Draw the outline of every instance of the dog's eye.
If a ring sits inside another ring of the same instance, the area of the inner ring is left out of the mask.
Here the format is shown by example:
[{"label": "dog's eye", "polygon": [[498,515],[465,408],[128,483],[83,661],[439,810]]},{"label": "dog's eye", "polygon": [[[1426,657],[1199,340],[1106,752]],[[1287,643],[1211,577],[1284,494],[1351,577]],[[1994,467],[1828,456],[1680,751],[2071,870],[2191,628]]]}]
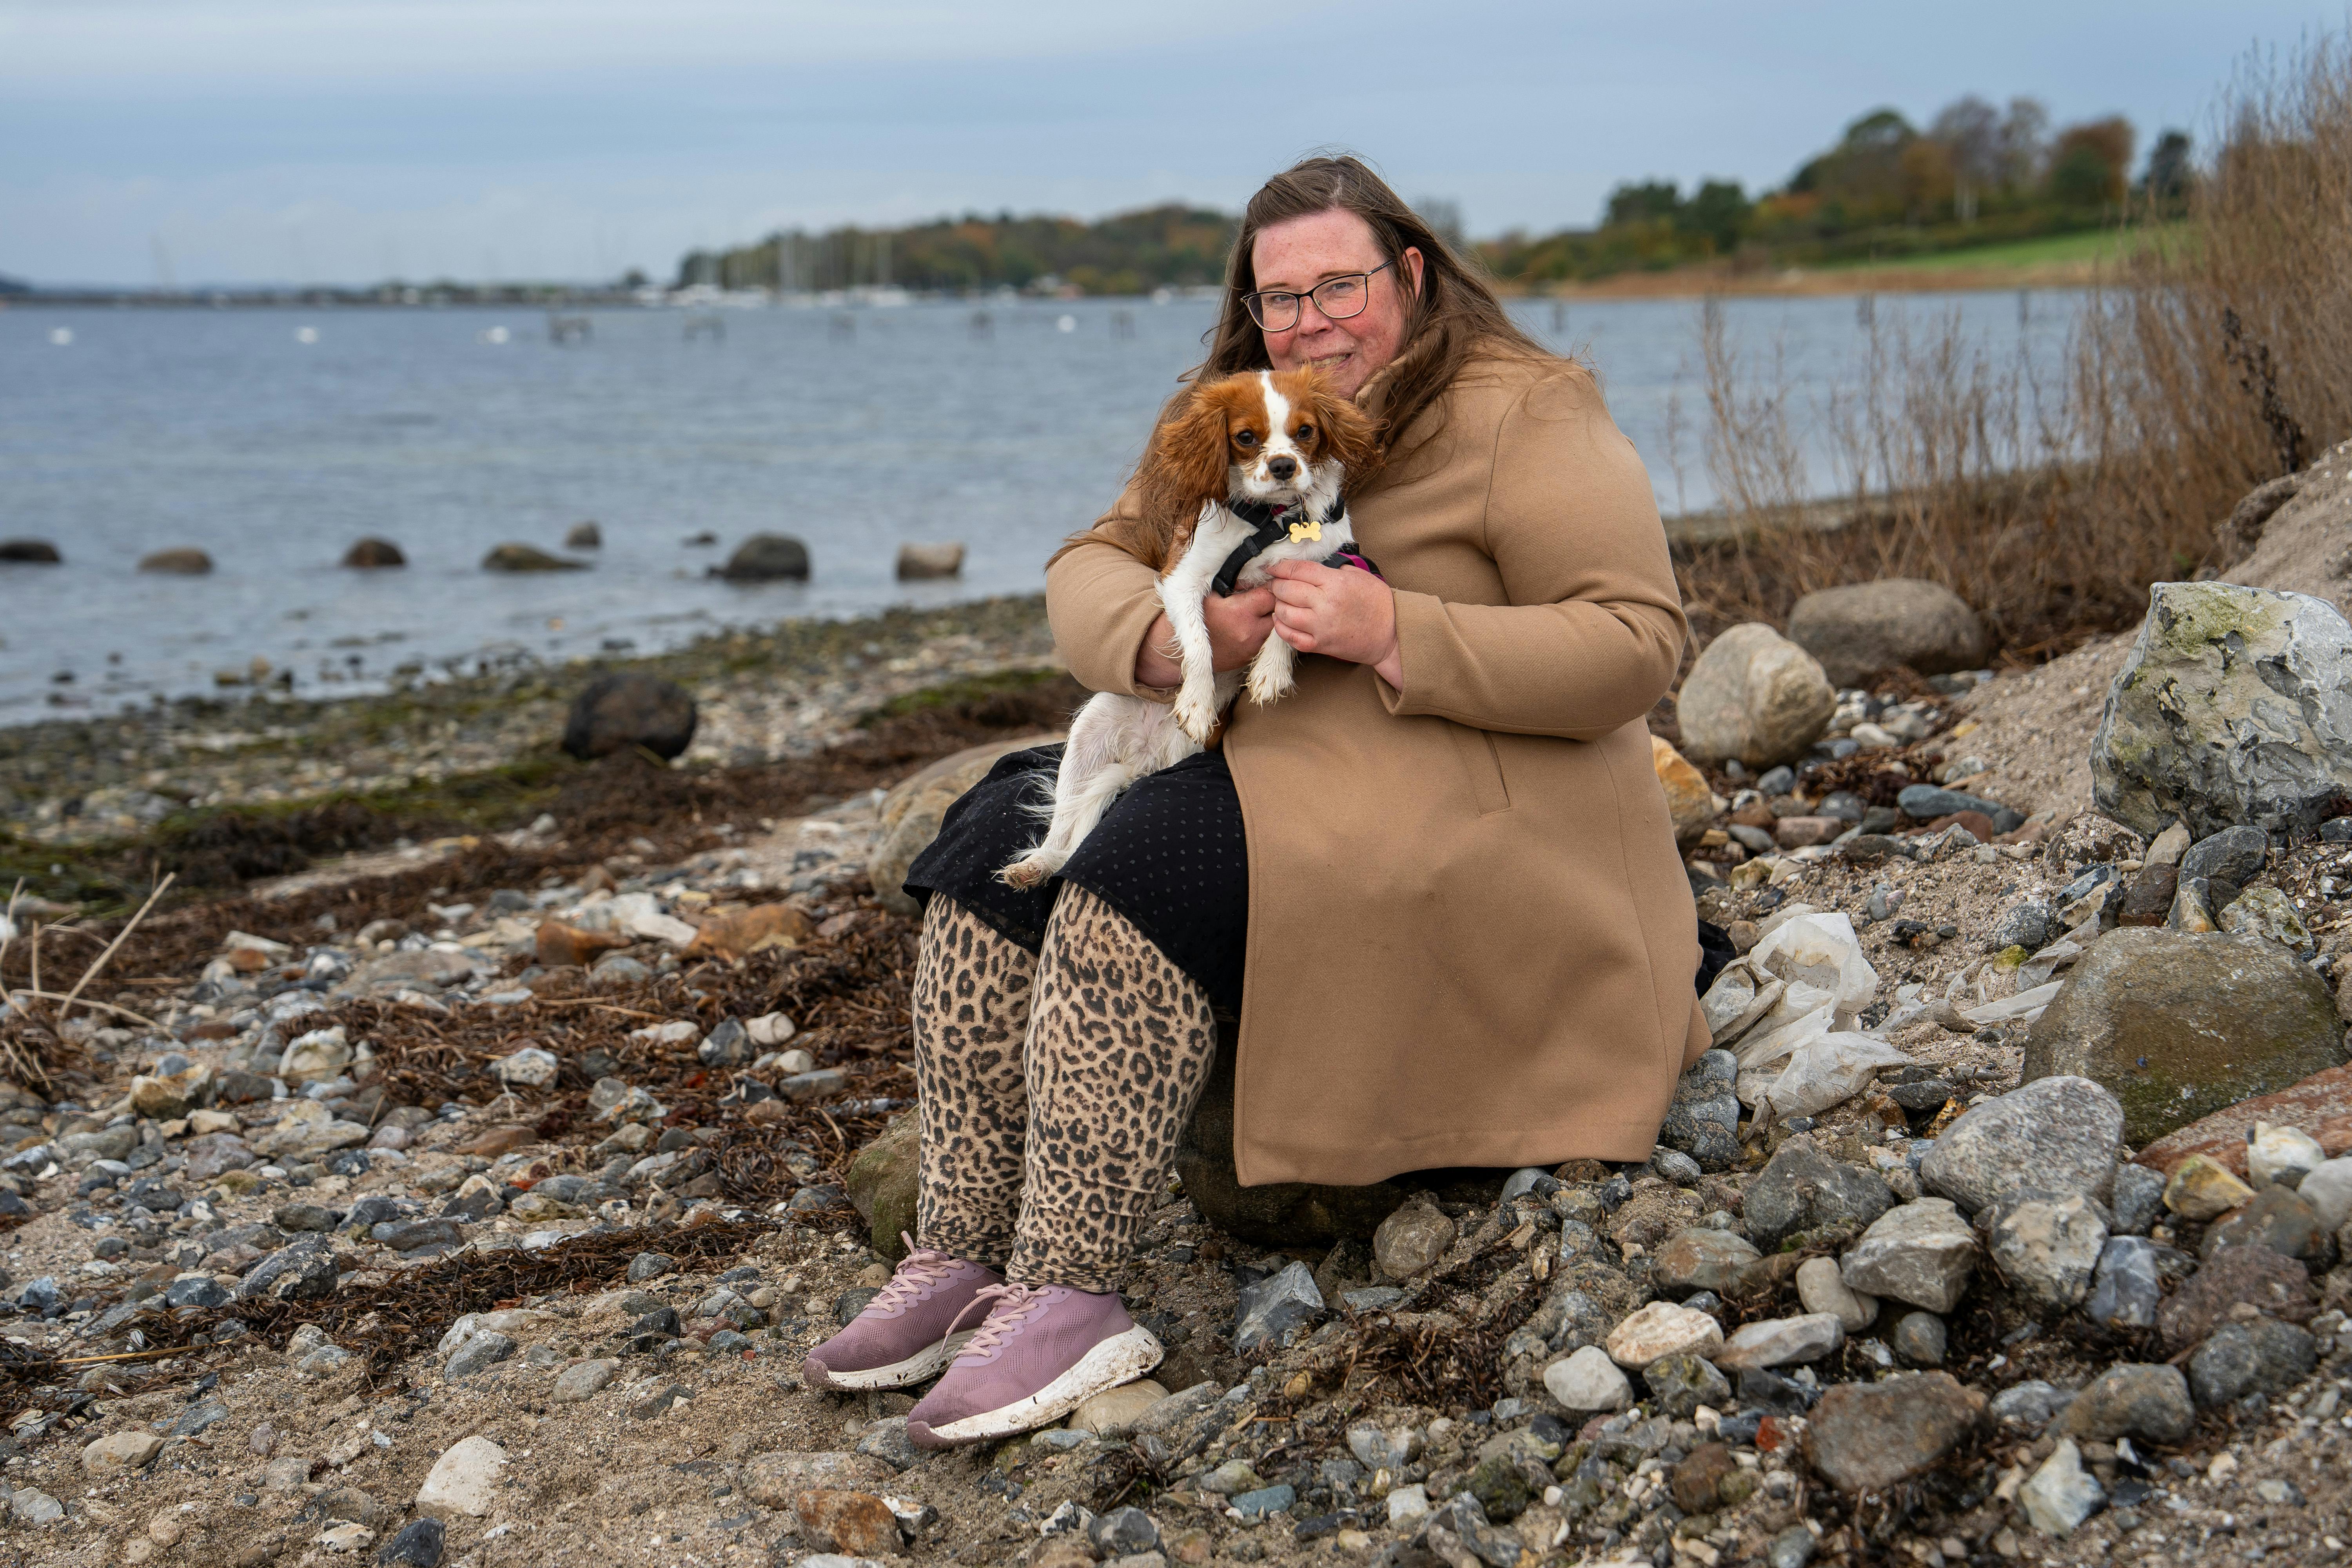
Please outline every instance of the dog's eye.
[{"label": "dog's eye", "polygon": [[1243,429],[1235,433],[1233,438],[1235,445],[1245,448],[1255,446],[1259,439],[1255,432],[1248,429]]},{"label": "dog's eye", "polygon": [[1316,433],[1315,427],[1310,424],[1302,424],[1295,433],[1295,439],[1301,441],[1310,441],[1315,438]]}]

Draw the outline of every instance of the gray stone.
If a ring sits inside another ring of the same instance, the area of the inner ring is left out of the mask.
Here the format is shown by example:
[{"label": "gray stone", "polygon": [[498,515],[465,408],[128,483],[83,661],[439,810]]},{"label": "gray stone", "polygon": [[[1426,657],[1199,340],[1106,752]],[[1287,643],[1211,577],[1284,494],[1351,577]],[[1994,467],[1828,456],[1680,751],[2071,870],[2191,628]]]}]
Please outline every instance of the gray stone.
[{"label": "gray stone", "polygon": [[488,572],[512,574],[547,573],[586,569],[586,563],[564,559],[531,545],[517,542],[506,542],[494,547],[482,559],[481,569]]},{"label": "gray stone", "polygon": [[1142,1509],[1128,1506],[1097,1515],[1087,1527],[1087,1538],[1104,1560],[1109,1560],[1157,1550],[1161,1537],[1156,1522]]},{"label": "gray stone", "polygon": [[2109,1205],[2112,1218],[2109,1229],[2113,1236],[2145,1236],[2162,1211],[2162,1197],[2166,1184],[2164,1174],[2132,1162],[2124,1162],[2116,1167]]},{"label": "gray stone", "polygon": [[810,556],[805,543],[793,536],[762,532],[750,535],[737,547],[723,568],[716,574],[730,581],[750,582],[782,580],[807,581],[810,575]]},{"label": "gray stone", "polygon": [[2033,1526],[2045,1534],[2063,1538],[2084,1522],[2105,1502],[2105,1492],[2096,1479],[2082,1468],[2079,1447],[2072,1439],[2062,1439],[2050,1456],[2019,1490],[2019,1499]]},{"label": "gray stone", "polygon": [[675,1261],[667,1255],[656,1252],[647,1251],[635,1254],[625,1270],[625,1279],[632,1284],[642,1283],[669,1272],[676,1268]]},{"label": "gray stone", "polygon": [[1688,1154],[1669,1147],[1660,1147],[1654,1150],[1650,1163],[1651,1170],[1661,1178],[1679,1186],[1696,1186],[1705,1173],[1697,1160]]},{"label": "gray stone", "polygon": [[2188,1376],[2197,1405],[2208,1407],[2227,1405],[2251,1393],[2282,1394],[2310,1375],[2316,1363],[2315,1338],[2301,1326],[2259,1317],[2250,1322],[2231,1321],[2216,1329],[2189,1359]]},{"label": "gray stone", "polygon": [[1687,1352],[1659,1357],[1642,1370],[1658,1412],[1675,1420],[1687,1420],[1701,1404],[1720,1410],[1728,1408],[1733,1393],[1728,1380],[1707,1360]]},{"label": "gray stone", "polygon": [[2015,1384],[1992,1397],[1987,1415],[1997,1423],[2013,1424],[2037,1435],[2054,1416],[2067,1409],[2074,1396],[2042,1380],[2030,1380]]},{"label": "gray stone", "polygon": [[1990,652],[1990,640],[1977,613],[1946,586],[1920,579],[1886,578],[1814,591],[1801,597],[1790,611],[1787,637],[1816,658],[1828,679],[1840,689],[1858,686],[1868,677],[1902,667],[1921,674],[1943,674],[1982,668]]},{"label": "gray stone", "polygon": [[255,1264],[243,1277],[236,1293],[242,1300],[263,1298],[289,1301],[322,1299],[333,1292],[339,1274],[331,1247],[322,1237],[310,1237],[277,1250]]},{"label": "gray stone", "polygon": [[381,1568],[437,1568],[445,1551],[446,1525],[438,1519],[421,1519],[410,1522],[384,1547],[379,1551],[376,1560]]},{"label": "gray stone", "polygon": [[2195,843],[2182,856],[2179,869],[2179,879],[2216,880],[2228,883],[2231,888],[2241,888],[2265,868],[2269,848],[2269,836],[2260,827],[2241,826],[2225,828]]},{"label": "gray stone", "polygon": [[1942,1319],[1926,1310],[1905,1313],[1897,1321],[1892,1333],[1893,1348],[1901,1359],[1913,1366],[1937,1367],[1943,1364],[1948,1344],[1948,1329]]},{"label": "gray stone", "polygon": [[1261,1350],[1284,1348],[1297,1342],[1325,1315],[1325,1304],[1309,1268],[1304,1261],[1294,1261],[1277,1273],[1240,1290],[1232,1342],[1236,1354],[1248,1355]]},{"label": "gray stone", "polygon": [[1835,1353],[1844,1344],[1845,1330],[1838,1316],[1828,1313],[1810,1313],[1794,1317],[1759,1321],[1744,1324],[1728,1336],[1724,1347],[1712,1359],[1727,1372],[1815,1362]]},{"label": "gray stone", "polygon": [[1990,819],[1997,832],[2009,833],[2022,826],[2025,815],[2011,807],[1969,793],[1927,784],[1911,784],[1898,792],[1897,807],[1908,817],[1924,822],[1969,810],[1981,814]]},{"label": "gray stone", "polygon": [[1814,1555],[1817,1545],[1814,1536],[1801,1523],[1782,1531],[1771,1540],[1767,1550],[1768,1568],[1806,1568]]},{"label": "gray stone", "polygon": [[215,1308],[225,1305],[232,1299],[230,1293],[211,1274],[189,1273],[177,1277],[164,1289],[164,1305],[173,1308]]},{"label": "gray stone", "polygon": [[1937,1139],[1918,1168],[1921,1185],[1972,1212],[2011,1198],[2084,1196],[2104,1200],[2110,1192],[2125,1125],[2124,1115],[2114,1096],[2085,1078],[2032,1073],[2030,1081],[2017,1090],[1977,1106],[1952,1122]]},{"label": "gray stone", "polygon": [[561,1403],[579,1403],[586,1401],[613,1383],[622,1365],[616,1358],[598,1358],[576,1363],[558,1375],[550,1395],[551,1401]]},{"label": "gray stone", "polygon": [[2260,939],[2127,927],[2106,934],[2074,965],[2060,992],[2032,1026],[2023,1058],[2027,1083],[2058,1075],[2079,1075],[2103,1085],[2123,1106],[2123,1134],[2135,1148],[2247,1098],[2285,1089],[2312,1074],[2344,1064],[2343,1026],[2326,981],[2279,947]]},{"label": "gray stone", "polygon": [[1842,1260],[1842,1278],[1850,1289],[1907,1302],[1937,1313],[1948,1313],[1956,1305],[1974,1268],[1979,1249],[1973,1234],[1948,1199],[1927,1197],[1894,1208],[1874,1223]]},{"label": "gray stone", "polygon": [[2013,905],[2000,916],[1988,944],[1990,951],[1999,952],[2011,946],[2020,946],[2030,952],[2039,951],[2061,931],[2053,926],[2053,915],[2046,905],[2029,900]]},{"label": "gray stone", "polygon": [[1420,1430],[1398,1419],[1381,1421],[1358,1421],[1348,1427],[1345,1437],[1350,1452],[1369,1470],[1386,1468],[1396,1471],[1421,1457],[1423,1442]]},{"label": "gray stone", "polygon": [[880,1418],[869,1426],[854,1447],[855,1453],[881,1459],[901,1472],[914,1467],[923,1457],[908,1435],[907,1416],[898,1415]]},{"label": "gray stone", "polygon": [[2156,1243],[2140,1237],[2111,1237],[2101,1252],[2089,1296],[2084,1304],[2084,1314],[2103,1326],[2118,1331],[2152,1327],[2162,1295]]},{"label": "gray stone", "polygon": [[1816,1257],[1807,1259],[1796,1269],[1796,1285],[1801,1301],[1809,1313],[1827,1313],[1837,1318],[1849,1335],[1867,1328],[1877,1318],[1878,1305],[1874,1298],[1854,1292],[1844,1285],[1836,1258]]},{"label": "gray stone", "polygon": [[1801,1134],[1786,1141],[1748,1188],[1741,1211],[1748,1233],[1760,1247],[1775,1247],[1787,1236],[1801,1231],[1867,1227],[1895,1205],[1892,1188],[1873,1172],[1831,1160]]},{"label": "gray stone", "polygon": [[708,1068],[730,1068],[749,1066],[758,1054],[741,1021],[730,1017],[721,1021],[698,1047],[698,1058]]},{"label": "gray stone", "polygon": [[2202,1243],[2202,1255],[2207,1258],[2231,1247],[2256,1246],[2315,1263],[2325,1263],[2329,1244],[2328,1233],[2320,1226],[2314,1206],[2292,1188],[2280,1185],[2264,1186],[2242,1206],[2209,1227]]},{"label": "gray stone", "polygon": [[518,1342],[507,1334],[482,1331],[464,1341],[444,1365],[444,1377],[454,1379],[468,1376],[515,1354]]},{"label": "gray stone", "polygon": [[1703,1290],[1721,1294],[1734,1288],[1742,1269],[1760,1257],[1757,1247],[1744,1238],[1729,1232],[1695,1227],[1679,1232],[1655,1253],[1652,1268],[1652,1281],[1661,1290],[1678,1297]]},{"label": "gray stone", "polygon": [[2287,897],[2273,887],[2257,886],[2247,889],[2220,910],[2218,924],[2224,931],[2270,942],[2305,960],[2316,955],[2316,943]]},{"label": "gray stone", "polygon": [[2325,599],[2215,582],[2156,584],[2139,636],[2109,692],[2090,755],[2095,796],[2101,810],[2145,834],[2156,834],[2177,817],[2200,837],[2240,824],[2276,830],[2315,827],[2352,794],[2352,626]]},{"label": "gray stone", "polygon": [[1738,759],[1747,768],[1760,770],[1798,758],[1822,733],[1836,709],[1835,692],[1816,659],[1768,626],[1750,622],[1726,629],[1699,655],[1677,697],[1683,752],[1700,764]]},{"label": "gray stone", "polygon": [[1628,1377],[1598,1345],[1585,1345],[1549,1365],[1542,1373],[1545,1389],[1563,1406],[1576,1412],[1603,1412],[1624,1409],[1633,1402]]},{"label": "gray stone", "polygon": [[2088,1440],[2110,1442],[2121,1436],[2169,1447],[2185,1441],[2194,1427],[2197,1415],[2188,1380],[2177,1366],[2149,1363],[2123,1363],[2109,1367],[2084,1387],[2065,1408],[2062,1423],[2065,1430]]},{"label": "gray stone", "polygon": [[2013,1289],[2032,1304],[2051,1312],[2063,1312],[2080,1303],[2090,1287],[2107,1239],[2106,1226],[2086,1198],[2075,1195],[2058,1200],[2030,1199],[2001,1206],[1989,1236],[1988,1254]]}]

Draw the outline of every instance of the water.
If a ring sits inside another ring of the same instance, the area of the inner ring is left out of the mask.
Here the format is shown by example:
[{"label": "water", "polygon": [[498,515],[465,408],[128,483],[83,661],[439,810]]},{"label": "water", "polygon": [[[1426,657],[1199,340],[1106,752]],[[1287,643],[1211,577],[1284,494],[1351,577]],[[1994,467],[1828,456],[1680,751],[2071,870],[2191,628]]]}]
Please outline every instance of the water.
[{"label": "water", "polygon": [[[724,627],[1038,589],[1045,557],[1113,499],[1176,374],[1197,361],[1213,302],[1182,298],[728,311],[717,339],[673,310],[598,311],[587,343],[553,344],[539,314],[515,310],[137,310],[16,308],[0,311],[0,537],[47,538],[67,556],[64,567],[0,566],[0,722],[18,722],[215,689],[219,673],[248,674],[258,658],[311,696],[378,689],[398,674],[507,658],[656,651]],[[1697,301],[1526,302],[1519,317],[1543,341],[1588,351],[1669,512],[1708,506],[1696,425]],[[1726,325],[1744,344],[1781,348],[1791,380],[1815,397],[1852,378],[1863,331],[1853,299],[1727,300]],[[2071,304],[2046,293],[2022,324],[2013,294],[1881,299],[1879,321],[1954,311],[1991,347],[2054,353]],[[813,555],[812,583],[734,586],[704,575],[748,532],[798,534]],[[482,554],[508,540],[559,552],[571,525],[591,519],[604,534],[591,571],[515,577],[479,571]],[[970,546],[961,582],[899,584],[891,574],[899,542],[953,539]],[[138,574],[140,556],[173,545],[206,550],[216,570],[201,578]],[[358,574],[336,563],[363,534],[394,540],[409,558],[405,570]]]}]

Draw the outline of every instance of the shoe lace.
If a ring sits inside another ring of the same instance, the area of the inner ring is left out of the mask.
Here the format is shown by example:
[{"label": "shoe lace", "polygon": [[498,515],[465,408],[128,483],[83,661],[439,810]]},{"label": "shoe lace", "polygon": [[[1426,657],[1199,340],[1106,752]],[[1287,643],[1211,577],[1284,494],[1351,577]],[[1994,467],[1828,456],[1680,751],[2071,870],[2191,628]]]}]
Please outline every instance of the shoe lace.
[{"label": "shoe lace", "polygon": [[984,1355],[1010,1338],[1024,1321],[1045,1305],[1043,1289],[1013,1284],[983,1286],[950,1326],[950,1333],[960,1328],[966,1313],[982,1301],[994,1301],[979,1331],[964,1347],[958,1357]]},{"label": "shoe lace", "polygon": [[890,1279],[869,1303],[869,1309],[896,1310],[910,1305],[922,1291],[945,1282],[960,1261],[950,1255],[933,1249],[915,1247],[910,1236],[901,1232],[901,1241],[908,1249]]}]

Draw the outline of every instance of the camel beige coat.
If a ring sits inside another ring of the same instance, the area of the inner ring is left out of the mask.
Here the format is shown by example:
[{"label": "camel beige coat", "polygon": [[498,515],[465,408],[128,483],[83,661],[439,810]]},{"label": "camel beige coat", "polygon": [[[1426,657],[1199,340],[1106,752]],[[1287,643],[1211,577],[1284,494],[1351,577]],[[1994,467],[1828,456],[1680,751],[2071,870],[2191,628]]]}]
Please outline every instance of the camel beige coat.
[{"label": "camel beige coat", "polygon": [[[1681,1071],[1708,1043],[1695,1005],[1696,912],[1653,762],[1643,716],[1671,685],[1685,630],[1661,522],[1644,468],[1586,374],[1562,361],[1475,359],[1398,446],[1407,456],[1349,498],[1358,542],[1395,587],[1403,689],[1353,663],[1302,658],[1296,694],[1265,710],[1237,702],[1223,742],[1246,826],[1250,907],[1236,1086],[1234,1153],[1242,1183],[1365,1184],[1412,1169],[1647,1159]],[[1135,661],[1159,608],[1150,569],[1106,542],[1067,552],[1048,573],[1048,610],[1059,649],[1081,684],[1133,694]]]}]

